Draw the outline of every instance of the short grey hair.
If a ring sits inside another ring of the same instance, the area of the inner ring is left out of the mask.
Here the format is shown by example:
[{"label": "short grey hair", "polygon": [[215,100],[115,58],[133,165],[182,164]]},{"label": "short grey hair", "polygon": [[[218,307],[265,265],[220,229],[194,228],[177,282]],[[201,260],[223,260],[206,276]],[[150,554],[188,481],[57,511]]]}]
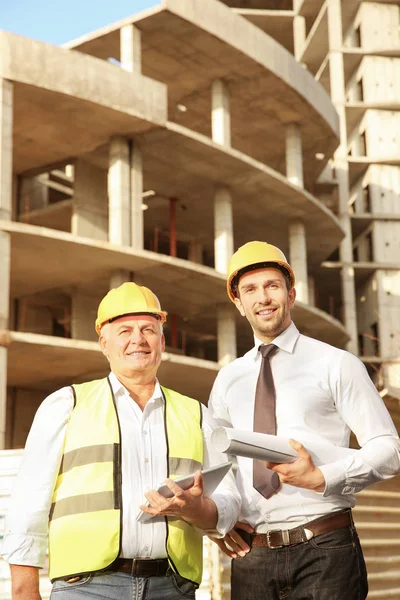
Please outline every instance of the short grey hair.
[{"label": "short grey hair", "polygon": [[[102,325],[100,331],[100,335],[107,338],[107,332],[109,328],[110,324],[111,323],[106,323]],[[160,321],[162,320],[157,319],[158,322],[160,327],[160,333],[162,336],[163,332],[163,323]]]}]

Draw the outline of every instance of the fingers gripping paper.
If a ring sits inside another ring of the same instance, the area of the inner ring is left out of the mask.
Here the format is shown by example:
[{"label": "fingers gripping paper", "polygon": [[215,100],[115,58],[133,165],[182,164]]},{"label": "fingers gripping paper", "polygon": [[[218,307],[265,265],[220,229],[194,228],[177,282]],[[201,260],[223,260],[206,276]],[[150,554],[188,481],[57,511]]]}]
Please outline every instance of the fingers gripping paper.
[{"label": "fingers gripping paper", "polygon": [[[294,462],[297,458],[297,453],[290,445],[288,439],[273,435],[240,430],[232,428],[220,427],[214,430],[212,434],[211,441],[217,450],[230,454],[277,463],[287,463]],[[316,466],[330,463],[358,452],[357,450],[337,446],[328,443],[312,442],[308,443],[297,440],[303,443],[303,444],[311,455]]]}]

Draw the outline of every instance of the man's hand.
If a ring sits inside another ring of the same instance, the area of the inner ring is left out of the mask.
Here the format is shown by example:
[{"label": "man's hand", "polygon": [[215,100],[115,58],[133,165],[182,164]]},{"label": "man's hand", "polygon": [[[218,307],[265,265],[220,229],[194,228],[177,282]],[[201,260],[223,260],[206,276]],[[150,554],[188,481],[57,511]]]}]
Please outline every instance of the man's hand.
[{"label": "man's hand", "polygon": [[278,473],[281,483],[286,483],[290,485],[312,490],[318,492],[323,492],[325,488],[325,479],[320,469],[314,464],[310,454],[300,442],[290,439],[289,442],[292,448],[297,451],[298,457],[294,463],[274,463],[266,462],[266,467]]},{"label": "man's hand", "polygon": [[253,533],[254,529],[246,523],[238,521],[232,530],[225,535],[224,538],[218,539],[211,537],[210,538],[213,542],[217,544],[221,551],[231,558],[244,557],[251,549],[238,532],[241,529],[249,533]]},{"label": "man's hand", "polygon": [[14,565],[10,565],[11,576],[12,580],[12,600],[42,600],[39,591],[39,583],[38,568],[30,566]]},{"label": "man's hand", "polygon": [[167,479],[165,483],[174,494],[172,498],[166,498],[153,489],[144,495],[150,504],[150,507],[143,506],[139,507],[146,513],[155,516],[164,516],[180,518],[200,529],[207,530],[211,530],[215,529],[218,519],[218,514],[216,506],[213,500],[204,496],[203,491],[203,479],[201,471],[196,471],[194,478],[194,483],[191,488],[184,490],[176,483],[172,479]]}]

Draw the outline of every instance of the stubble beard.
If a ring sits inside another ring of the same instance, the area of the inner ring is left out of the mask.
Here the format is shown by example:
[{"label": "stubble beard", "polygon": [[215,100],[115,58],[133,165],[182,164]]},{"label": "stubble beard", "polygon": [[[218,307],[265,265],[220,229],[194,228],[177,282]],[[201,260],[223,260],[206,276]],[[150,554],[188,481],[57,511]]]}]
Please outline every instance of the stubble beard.
[{"label": "stubble beard", "polygon": [[277,319],[270,322],[260,323],[256,318],[248,319],[257,337],[267,337],[273,339],[275,338],[286,329],[286,322],[289,312],[287,307],[285,307],[283,312],[279,315]]}]

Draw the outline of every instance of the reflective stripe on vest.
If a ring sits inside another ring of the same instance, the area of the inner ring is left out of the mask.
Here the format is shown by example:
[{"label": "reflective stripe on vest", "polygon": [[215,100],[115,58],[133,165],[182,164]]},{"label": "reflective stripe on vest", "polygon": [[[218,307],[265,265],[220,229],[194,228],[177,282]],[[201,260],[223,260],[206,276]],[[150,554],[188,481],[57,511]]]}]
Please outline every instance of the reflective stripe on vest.
[{"label": "reflective stripe on vest", "polygon": [[[120,553],[122,517],[121,498],[121,455],[119,422],[111,386],[107,378],[83,384],[73,386],[76,402],[67,429],[62,460],[56,484],[49,516],[49,546],[50,564],[49,573],[52,580],[60,577],[97,571],[105,569]],[[201,408],[199,402],[162,387],[166,403],[165,418],[165,427],[168,452],[168,473],[171,478],[188,474],[201,467],[203,460],[203,442],[201,428]],[[166,547],[171,567],[184,577],[197,583],[201,581],[202,539],[191,526],[182,521],[168,521]]]}]

